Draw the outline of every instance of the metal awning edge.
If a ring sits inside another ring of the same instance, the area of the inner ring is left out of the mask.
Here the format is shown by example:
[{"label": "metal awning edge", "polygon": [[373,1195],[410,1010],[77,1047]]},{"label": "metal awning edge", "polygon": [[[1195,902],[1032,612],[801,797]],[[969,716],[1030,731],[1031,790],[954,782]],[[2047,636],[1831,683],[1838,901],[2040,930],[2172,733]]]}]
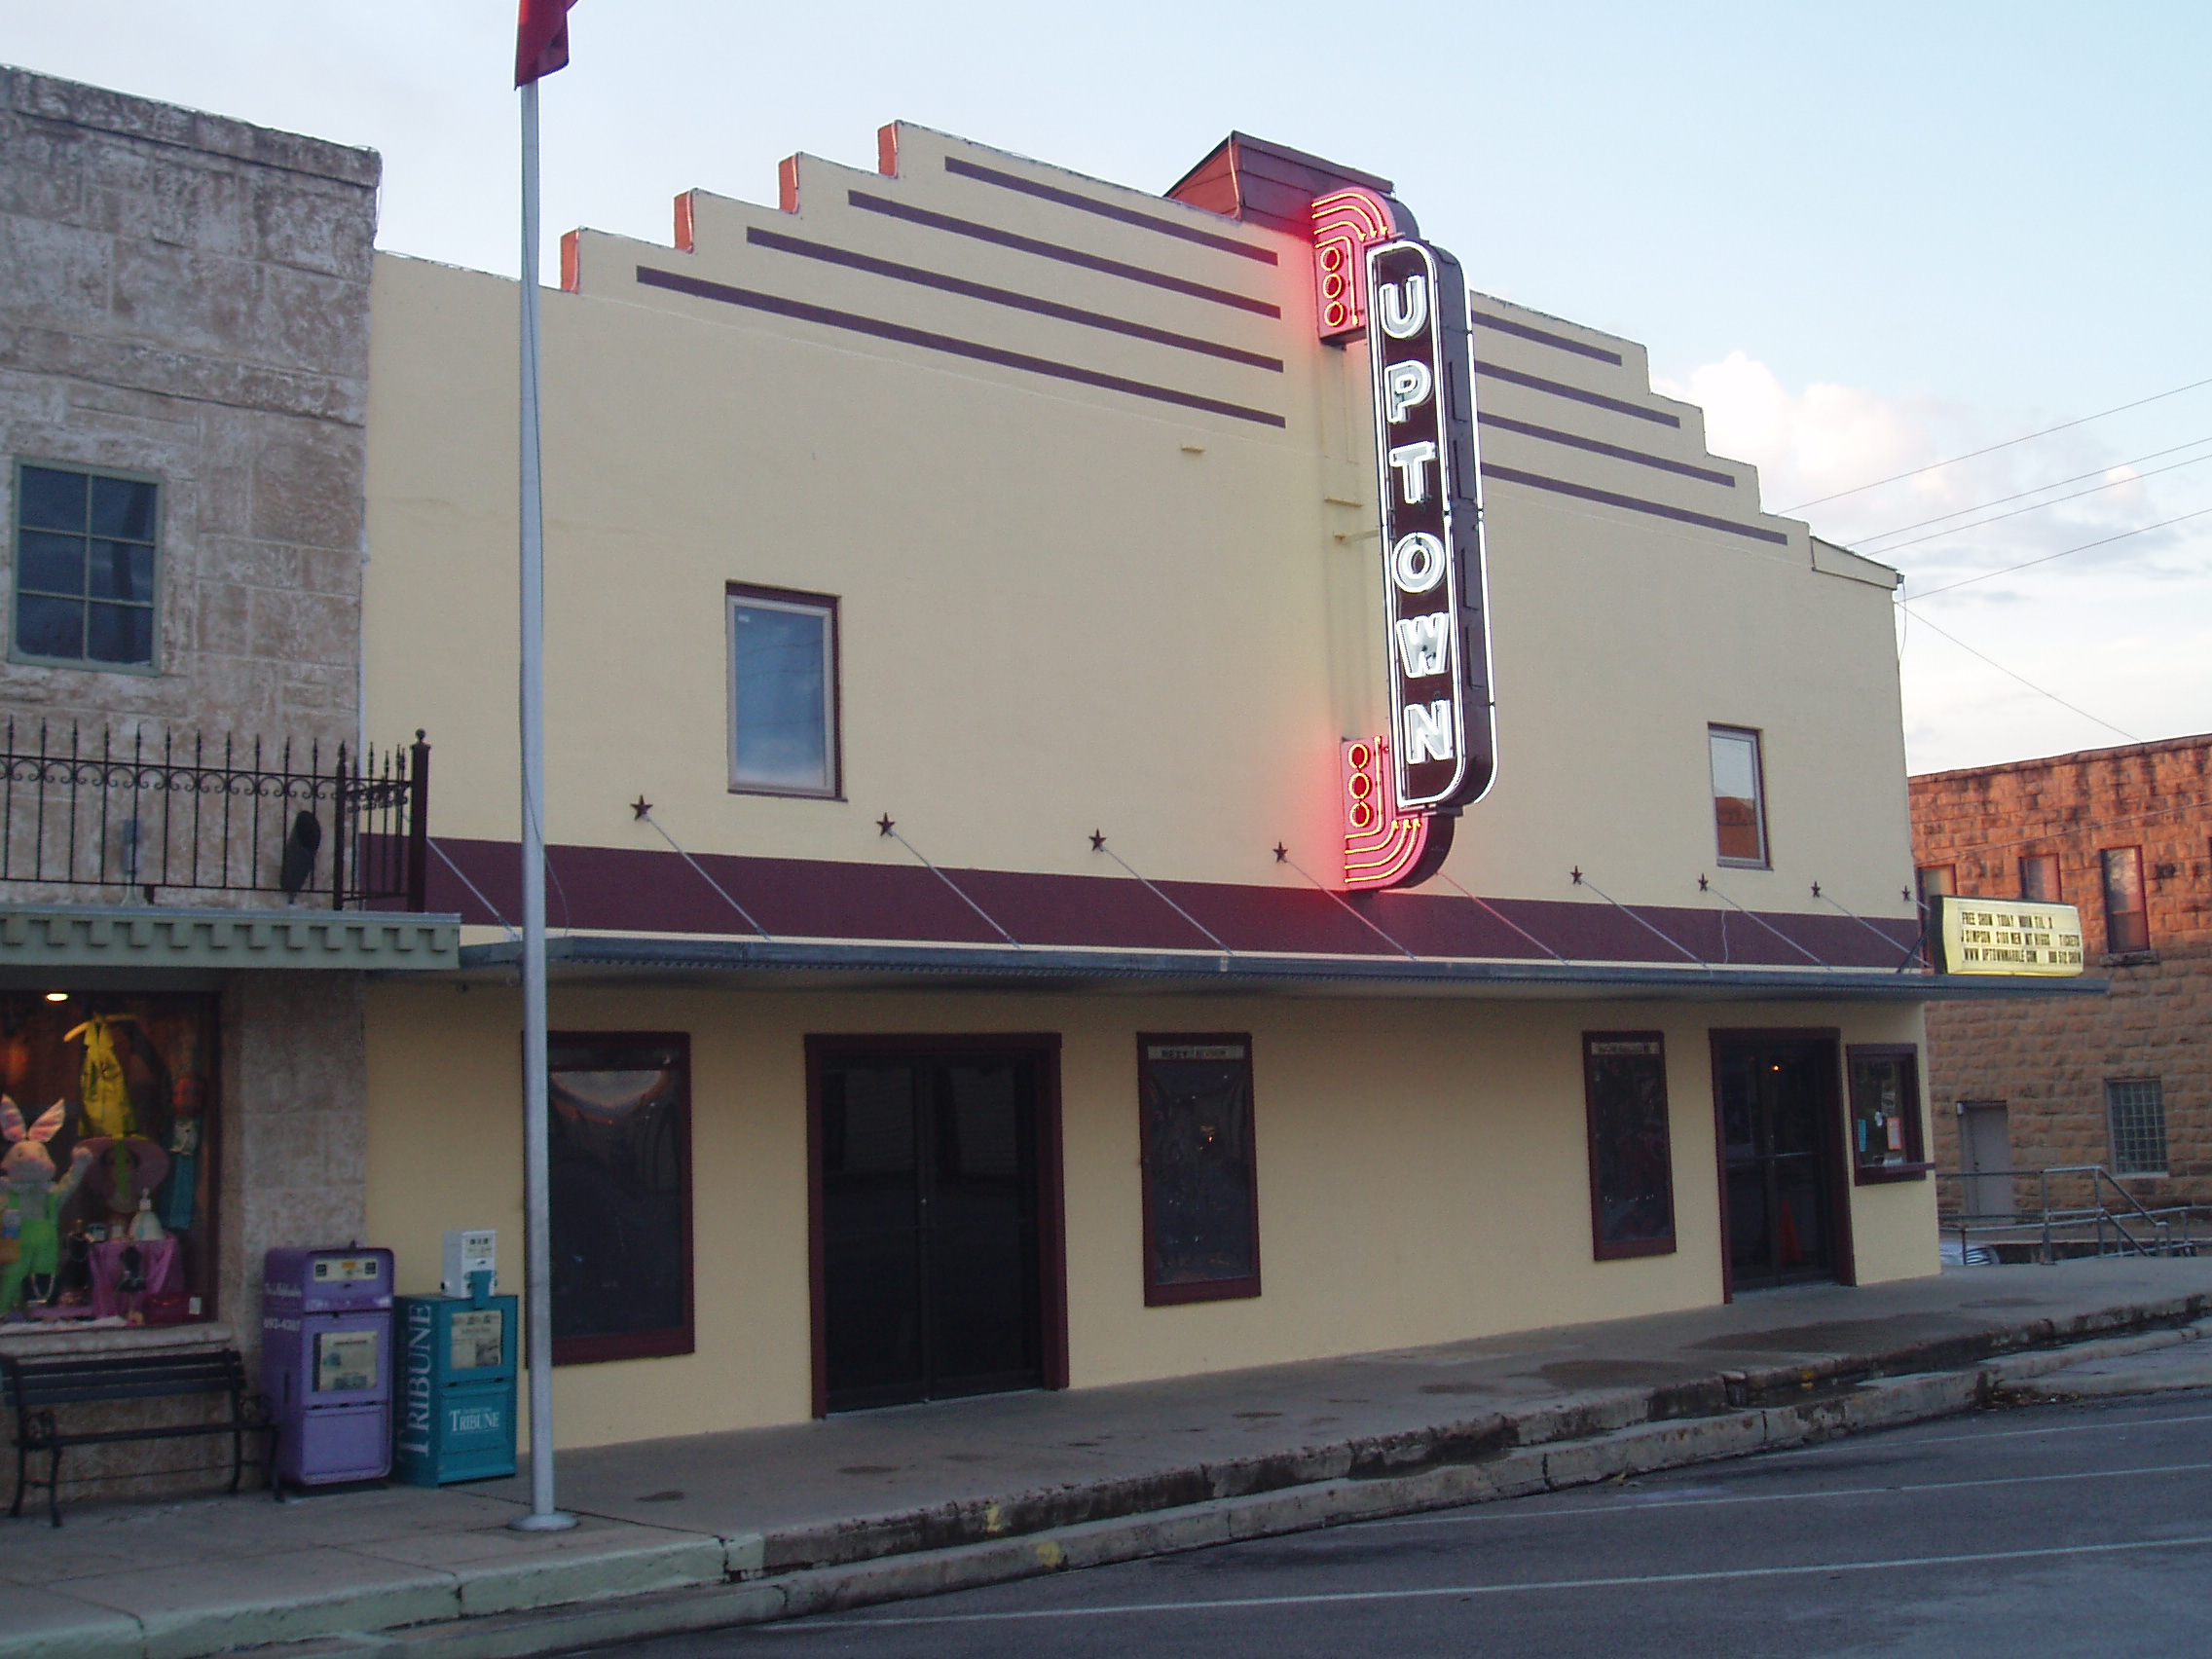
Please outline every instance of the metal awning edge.
[{"label": "metal awning edge", "polygon": [[[723,979],[735,983],[821,980],[831,975],[883,985],[901,979],[1047,990],[1127,984],[1266,994],[1309,987],[1372,988],[1374,994],[1574,991],[1634,991],[1668,1000],[1717,995],[1896,1002],[2068,997],[2104,994],[2110,982],[2091,978],[2039,979],[1903,974],[1882,969],[1645,965],[1454,958],[1323,957],[1285,954],[975,946],[922,943],[596,936],[561,936],[548,941],[548,969],[554,979]],[[458,971],[463,976],[502,975],[519,964],[519,943],[498,941],[461,946]]]}]

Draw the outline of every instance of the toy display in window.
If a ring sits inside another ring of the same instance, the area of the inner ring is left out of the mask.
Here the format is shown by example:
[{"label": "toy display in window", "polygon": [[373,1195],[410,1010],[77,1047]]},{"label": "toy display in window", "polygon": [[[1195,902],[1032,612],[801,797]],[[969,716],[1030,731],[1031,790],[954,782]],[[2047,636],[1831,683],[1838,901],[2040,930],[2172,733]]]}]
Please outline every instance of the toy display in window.
[{"label": "toy display in window", "polygon": [[58,1101],[27,1127],[14,1099],[0,1096],[0,1132],[10,1144],[0,1159],[0,1176],[8,1190],[5,1201],[16,1222],[12,1235],[17,1256],[0,1271],[0,1311],[14,1309],[28,1290],[31,1301],[47,1301],[56,1294],[61,1253],[59,1214],[74,1194],[94,1155],[82,1144],[73,1152],[68,1175],[58,1175],[46,1145],[65,1126],[66,1105]]},{"label": "toy display in window", "polygon": [[121,1024],[137,1022],[131,1014],[93,1014],[64,1036],[64,1043],[83,1039],[84,1052],[81,1079],[81,1101],[85,1124],[98,1136],[123,1137],[134,1134],[137,1125],[129,1095],[124,1065],[117,1049],[117,1029]]},{"label": "toy display in window", "polygon": [[25,1322],[176,1323],[203,1317],[213,1266],[208,1195],[203,1193],[215,1004],[207,996],[0,993],[0,1087],[7,1098],[55,1100],[32,1126],[18,1125],[0,1145],[0,1345]]}]

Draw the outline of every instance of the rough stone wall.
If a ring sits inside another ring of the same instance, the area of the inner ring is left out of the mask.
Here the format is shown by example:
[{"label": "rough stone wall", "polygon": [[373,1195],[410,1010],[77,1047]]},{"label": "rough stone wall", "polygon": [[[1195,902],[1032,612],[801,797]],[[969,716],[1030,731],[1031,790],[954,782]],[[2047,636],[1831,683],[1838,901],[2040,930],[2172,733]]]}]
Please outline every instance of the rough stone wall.
[{"label": "rough stone wall", "polygon": [[366,1238],[365,981],[359,973],[266,971],[229,975],[222,998],[222,1044],[219,1115],[220,1202],[217,1249],[217,1315],[234,1329],[258,1377],[262,1257],[269,1248],[375,1242]]},{"label": "rough stone wall", "polygon": [[[0,457],[99,465],[159,476],[163,487],[155,675],[38,666],[13,661],[13,579],[0,582],[0,710],[35,734],[39,720],[158,736],[164,729],[330,746],[356,740],[370,274],[380,163],[377,155],[0,67]],[[14,467],[0,467],[1,561],[14,561]]]},{"label": "rough stone wall", "polygon": [[[1917,866],[1953,866],[1957,892],[1972,896],[2017,898],[2022,855],[2056,854],[2060,862],[2061,899],[2081,907],[2092,970],[2113,981],[2109,998],[2066,1004],[1937,1004],[1927,1014],[1937,1165],[1960,1168],[1958,1101],[2008,1101],[2013,1166],[2113,1162],[2103,1088],[2107,1079],[2159,1078],[2163,1088],[2168,1158],[2166,1177],[2130,1179],[2127,1187],[2145,1200],[2212,1202],[2212,735],[1912,778],[1909,784]],[[2141,847],[2150,950],[2119,955],[2110,952],[2101,890],[2100,851]]]}]

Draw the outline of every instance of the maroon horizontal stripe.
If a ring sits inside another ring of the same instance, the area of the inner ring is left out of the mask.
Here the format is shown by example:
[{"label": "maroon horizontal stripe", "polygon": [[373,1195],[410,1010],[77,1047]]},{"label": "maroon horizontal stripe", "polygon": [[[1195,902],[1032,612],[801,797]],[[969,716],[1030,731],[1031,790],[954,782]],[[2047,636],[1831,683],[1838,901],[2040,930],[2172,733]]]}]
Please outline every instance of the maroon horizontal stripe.
[{"label": "maroon horizontal stripe", "polygon": [[1015,250],[1272,317],[1280,317],[1280,308],[1272,303],[991,227],[902,203],[857,190],[848,191],[848,202],[855,207]]},{"label": "maroon horizontal stripe", "polygon": [[1110,204],[1071,192],[947,156],[944,162],[946,171],[1120,222],[1269,265],[1279,263],[1275,252],[1193,227],[1162,221],[1147,213]]},{"label": "maroon horizontal stripe", "polygon": [[1518,338],[1618,366],[1623,364],[1622,354],[1560,335],[1481,313],[1470,308],[1470,318],[1475,326],[1484,327]]},{"label": "maroon horizontal stripe", "polygon": [[1679,418],[1670,413],[1651,409],[1626,401],[1478,360],[1474,370],[1480,375],[1656,424],[1677,428],[1681,425]]},{"label": "maroon horizontal stripe", "polygon": [[1487,463],[1481,467],[1484,478],[1510,482],[1603,504],[1698,526],[1770,543],[1788,545],[1788,534],[1743,524],[1665,504]]},{"label": "maroon horizontal stripe", "polygon": [[1484,425],[1601,455],[1731,488],[1738,482],[1732,474],[1637,451],[1570,433],[1480,411],[1477,421]]},{"label": "maroon horizontal stripe", "polygon": [[994,304],[1280,373],[1284,366],[1281,359],[1023,294],[750,226],[746,235],[749,243]]},{"label": "maroon horizontal stripe", "polygon": [[[919,866],[702,855],[698,865],[779,939],[844,939],[1004,946],[1004,940],[931,871]],[[1022,945],[1211,951],[1213,942],[1140,883],[1124,877],[950,868],[945,873]],[[549,921],[556,929],[751,937],[752,930],[699,873],[671,852],[562,845],[549,849]],[[1388,948],[1330,895],[1310,888],[1161,881],[1160,889],[1234,950],[1372,957]],[[1546,962],[1549,956],[1462,896],[1416,892],[1374,894],[1352,902],[1378,926],[1419,955]],[[1603,902],[1498,900],[1493,906],[1560,955],[1573,960],[1687,964],[1629,913]],[[1637,913],[1711,965],[1806,967],[1806,960],[1755,922],[1722,908],[1638,906]],[[440,839],[440,846],[499,912],[491,913],[441,862],[431,864],[429,907],[482,926],[519,915],[519,857],[513,842]],[[1765,912],[1761,919],[1834,967],[1893,969],[1915,938],[1910,923],[1874,922],[1896,941],[1888,948],[1853,917]]]},{"label": "maroon horizontal stripe", "polygon": [[1285,418],[1269,412],[1009,350],[1000,348],[775,296],[640,266],[635,270],[638,282],[701,298],[803,320],[978,361],[1277,427],[1285,427]]}]

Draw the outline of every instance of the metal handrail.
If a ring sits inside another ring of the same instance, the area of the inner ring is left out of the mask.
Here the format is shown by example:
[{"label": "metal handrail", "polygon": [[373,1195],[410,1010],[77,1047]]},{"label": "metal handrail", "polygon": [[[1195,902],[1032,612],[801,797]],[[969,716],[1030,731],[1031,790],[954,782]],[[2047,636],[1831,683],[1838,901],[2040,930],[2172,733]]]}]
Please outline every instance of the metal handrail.
[{"label": "metal handrail", "polygon": [[[2038,1201],[2033,1211],[1972,1212],[1962,1207],[1937,1222],[1942,1232],[1958,1234],[1962,1259],[1971,1251],[1973,1235],[2033,1233],[2040,1262],[2055,1263],[2062,1235],[2090,1230],[2098,1255],[2170,1256],[2195,1253],[2194,1223],[2208,1206],[2186,1202],[2155,1209],[2145,1204],[2101,1163],[1990,1171],[1935,1171],[1937,1180],[2003,1179],[2011,1184],[2032,1176],[2037,1182]],[[2086,1176],[2089,1202],[2077,1205],[2051,1203],[2051,1176]],[[2117,1206],[2106,1200],[2107,1188],[2121,1200]]]}]

